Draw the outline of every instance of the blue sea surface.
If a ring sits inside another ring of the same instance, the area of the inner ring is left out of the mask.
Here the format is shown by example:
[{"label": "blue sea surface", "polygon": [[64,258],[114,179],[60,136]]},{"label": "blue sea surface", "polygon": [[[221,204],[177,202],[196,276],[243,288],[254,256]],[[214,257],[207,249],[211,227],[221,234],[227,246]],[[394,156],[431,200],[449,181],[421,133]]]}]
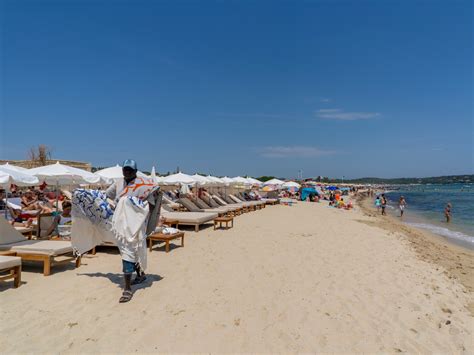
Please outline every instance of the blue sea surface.
[{"label": "blue sea surface", "polygon": [[[446,185],[428,184],[422,185],[400,185],[393,188],[395,189],[386,193],[387,198],[388,196],[391,213],[399,216],[398,204],[399,198],[403,195],[407,203],[403,221],[416,227],[425,229],[466,247],[474,249],[474,184],[450,184]],[[446,223],[444,213],[444,209],[447,203],[451,203],[452,207],[452,218],[451,223]]]}]

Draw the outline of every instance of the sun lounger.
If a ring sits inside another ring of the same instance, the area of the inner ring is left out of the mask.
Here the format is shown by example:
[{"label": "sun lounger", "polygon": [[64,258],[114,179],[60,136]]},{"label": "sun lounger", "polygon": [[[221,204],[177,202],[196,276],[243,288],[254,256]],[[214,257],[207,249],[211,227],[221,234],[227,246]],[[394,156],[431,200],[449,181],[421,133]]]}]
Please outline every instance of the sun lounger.
[{"label": "sun lounger", "polygon": [[80,258],[76,258],[73,254],[72,245],[70,241],[35,240],[28,240],[17,231],[2,217],[0,217],[0,250],[7,251],[14,251],[22,260],[35,261],[40,261],[44,263],[43,272],[46,277],[51,274],[51,266],[58,264],[72,261],[76,261],[76,267],[80,266]]},{"label": "sun lounger", "polygon": [[[12,256],[6,256],[0,255],[0,280],[14,279],[14,287],[16,288],[20,286],[21,280],[21,267],[22,263],[20,257]],[[8,273],[7,275],[3,275],[4,273]]]},{"label": "sun lounger", "polygon": [[44,214],[40,214],[38,217],[38,221],[37,226],[36,235],[38,239],[47,239],[55,234],[54,230],[51,235],[48,235],[47,233],[49,229],[53,224],[54,223],[55,215],[52,213],[46,213]]},{"label": "sun lounger", "polygon": [[261,206],[265,205],[265,203],[261,201],[248,201],[240,199],[234,195],[233,194],[229,194],[229,198],[235,202],[236,203],[248,203],[255,206]]},{"label": "sun lounger", "polygon": [[197,206],[194,202],[187,198],[180,198],[179,200],[178,198],[178,203],[182,204],[188,211],[193,212],[204,212],[217,213],[221,215],[225,215],[228,211],[228,209],[226,208],[201,208]]},{"label": "sun lounger", "polygon": [[163,194],[162,203],[164,205],[168,205],[174,210],[178,210],[180,207],[181,206],[177,203],[173,201],[165,194]]},{"label": "sun lounger", "polygon": [[240,213],[244,213],[248,212],[252,209],[251,206],[252,205],[241,203],[232,203],[230,204],[224,201],[220,196],[216,195],[212,195],[212,198],[214,201],[222,206],[229,207],[235,207],[240,208]]},{"label": "sun lounger", "polygon": [[227,213],[231,213],[238,212],[241,208],[238,206],[227,205],[225,206],[221,206],[211,199],[209,200],[212,202],[214,202],[215,203],[211,206],[204,201],[203,199],[199,198],[197,198],[195,202],[199,205],[198,206],[202,208],[199,204],[200,202],[202,205],[203,206],[210,206],[207,209],[221,210],[227,212]]},{"label": "sun lounger", "polygon": [[218,217],[218,213],[212,212],[169,212],[163,209],[161,214],[165,219],[165,221],[168,220],[178,221],[177,229],[179,225],[190,225],[195,226],[195,231],[198,232],[201,225],[208,223],[212,223],[214,219]]}]

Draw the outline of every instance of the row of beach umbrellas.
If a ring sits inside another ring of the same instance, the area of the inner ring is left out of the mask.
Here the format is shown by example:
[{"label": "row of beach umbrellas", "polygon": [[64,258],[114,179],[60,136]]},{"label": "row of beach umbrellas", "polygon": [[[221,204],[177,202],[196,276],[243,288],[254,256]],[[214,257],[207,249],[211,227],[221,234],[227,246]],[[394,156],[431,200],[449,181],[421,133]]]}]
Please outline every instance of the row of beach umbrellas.
[{"label": "row of beach umbrellas", "polygon": [[[90,185],[95,184],[100,184],[107,185],[122,177],[122,167],[118,165],[100,170],[94,173],[81,169],[58,163],[30,169],[27,169],[9,164],[0,165],[0,186],[7,187],[13,184],[20,186],[28,186],[37,185],[45,182],[49,185],[58,186],[66,186],[86,184]],[[153,167],[150,177],[154,179],[159,185],[180,185],[217,186],[246,186],[263,185],[260,181],[249,177],[247,178],[239,176],[233,178],[225,177],[221,178],[209,175],[203,176],[198,174],[190,175],[181,172],[164,177],[157,176]],[[138,177],[148,177],[145,173],[138,172]]]},{"label": "row of beach umbrellas", "polygon": [[[13,184],[20,186],[28,186],[37,185],[45,182],[49,185],[58,186],[66,186],[86,184],[89,185],[96,184],[109,185],[115,180],[122,177],[122,167],[118,165],[100,170],[94,173],[81,169],[58,163],[30,169],[27,169],[9,164],[0,165],[0,186],[7,187]],[[157,176],[153,167],[150,177],[154,179],[159,185],[170,185],[225,186],[248,187],[253,186],[266,187],[270,189],[301,188],[299,183],[292,181],[284,181],[277,179],[272,179],[263,183],[257,179],[239,176],[232,178],[226,176],[221,178],[209,175],[205,176],[197,174],[189,175],[181,172],[163,177]],[[145,173],[138,172],[138,177],[148,177]]]}]

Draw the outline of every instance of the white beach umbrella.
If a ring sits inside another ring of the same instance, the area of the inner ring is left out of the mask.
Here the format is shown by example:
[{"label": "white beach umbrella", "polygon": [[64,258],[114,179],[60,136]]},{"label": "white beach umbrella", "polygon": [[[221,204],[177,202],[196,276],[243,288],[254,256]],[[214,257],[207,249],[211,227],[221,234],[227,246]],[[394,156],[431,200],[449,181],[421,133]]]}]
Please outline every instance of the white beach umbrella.
[{"label": "white beach umbrella", "polygon": [[152,170],[150,176],[155,183],[158,183],[161,179],[160,177],[156,175],[155,167],[153,165]]},{"label": "white beach umbrella", "polygon": [[255,185],[261,185],[264,184],[260,181],[251,177],[248,177],[247,180],[250,184]]},{"label": "white beach umbrella", "polygon": [[240,177],[242,176],[238,176],[231,179],[234,181],[233,185],[243,187],[241,186],[248,187],[252,185],[252,183],[249,183],[246,178]]},{"label": "white beach umbrella", "polygon": [[210,175],[209,174],[206,178],[214,182],[216,186],[222,186],[226,184],[223,180],[217,177],[215,177]]},{"label": "white beach umbrella", "polygon": [[191,176],[197,183],[200,186],[206,186],[215,185],[214,181],[211,180],[204,176],[197,174],[195,174]]},{"label": "white beach umbrella", "polygon": [[[94,173],[104,178],[111,179],[115,180],[123,178],[122,166],[118,165],[111,167],[99,170]],[[148,176],[140,171],[138,171],[137,174],[138,177],[148,177]]]},{"label": "white beach umbrella", "polygon": [[8,169],[20,172],[23,172],[29,174],[29,169],[18,166],[17,166],[10,164],[7,162],[6,164],[0,165],[0,169],[2,167],[8,168]]},{"label": "white beach umbrella", "polygon": [[[75,168],[67,165],[61,164],[58,162],[53,164],[30,169],[29,172],[37,177],[41,182],[45,182],[49,185],[55,185],[57,192],[60,186],[76,185],[87,184],[96,184],[100,183],[101,177],[95,174],[82,169]],[[56,194],[56,208],[58,208],[58,194]]]},{"label": "white beach umbrella", "polygon": [[272,179],[263,183],[264,186],[269,185],[281,185],[285,182],[283,181],[275,178],[273,179]]},{"label": "white beach umbrella", "polygon": [[15,170],[11,168],[12,166],[8,164],[0,165],[0,184],[5,187],[9,187],[12,183],[19,186],[30,186],[39,184],[39,179],[35,176],[28,172],[28,168],[24,171]]},{"label": "white beach umbrella", "polygon": [[170,175],[163,178],[160,182],[160,184],[167,185],[181,185],[185,184],[186,185],[194,185],[197,181],[191,176],[190,175],[179,172],[180,173]]},{"label": "white beach umbrella", "polygon": [[82,184],[95,184],[100,182],[100,176],[82,169],[72,167],[58,163],[31,169],[28,171],[40,180],[46,182],[47,184],[60,186]]},{"label": "white beach umbrella", "polygon": [[[20,186],[30,186],[39,184],[39,179],[36,177],[26,172],[17,171],[12,169],[7,165],[0,166],[0,185],[8,192],[11,184],[14,184]],[[6,192],[5,201],[8,205],[8,194]],[[5,218],[7,215],[7,209],[5,209]]]},{"label": "white beach umbrella", "polygon": [[224,183],[225,184],[230,185],[228,184],[233,184],[234,182],[234,180],[226,176],[222,178],[220,178]]},{"label": "white beach umbrella", "polygon": [[301,186],[301,185],[293,181],[288,181],[282,184],[283,189],[284,188],[300,188]]}]

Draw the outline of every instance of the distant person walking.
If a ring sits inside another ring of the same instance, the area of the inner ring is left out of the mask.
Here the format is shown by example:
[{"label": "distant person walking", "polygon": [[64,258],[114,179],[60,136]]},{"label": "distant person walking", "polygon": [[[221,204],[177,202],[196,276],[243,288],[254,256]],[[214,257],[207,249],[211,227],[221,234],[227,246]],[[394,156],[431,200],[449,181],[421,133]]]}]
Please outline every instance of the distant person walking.
[{"label": "distant person walking", "polygon": [[386,215],[386,211],[385,211],[387,203],[387,200],[384,194],[382,194],[381,197],[381,215]]},{"label": "distant person walking", "polygon": [[399,200],[400,217],[403,217],[404,211],[405,208],[407,204],[406,205],[406,201],[404,197],[405,196],[401,196]]},{"label": "distant person walking", "polygon": [[452,214],[451,210],[452,206],[451,203],[448,203],[445,208],[444,211],[445,216],[446,218],[446,222],[449,223],[450,223],[451,218]]}]

